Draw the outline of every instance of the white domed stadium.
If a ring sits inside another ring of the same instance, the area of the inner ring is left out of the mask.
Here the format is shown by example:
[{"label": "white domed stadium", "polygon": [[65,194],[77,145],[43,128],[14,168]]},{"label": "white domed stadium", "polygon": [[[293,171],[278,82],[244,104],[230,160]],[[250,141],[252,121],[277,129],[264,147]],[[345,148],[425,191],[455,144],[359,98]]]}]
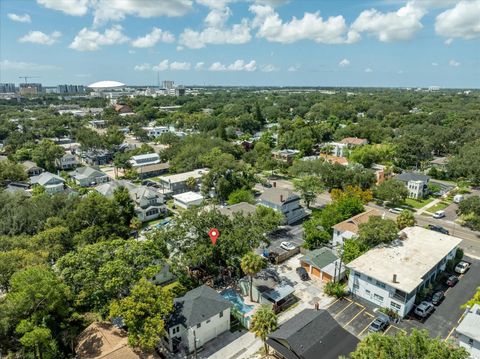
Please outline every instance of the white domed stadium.
[{"label": "white domed stadium", "polygon": [[88,85],[88,89],[89,88],[96,90],[112,89],[116,89],[127,86],[125,84],[117,81],[112,81],[109,80],[105,81],[99,81]]}]

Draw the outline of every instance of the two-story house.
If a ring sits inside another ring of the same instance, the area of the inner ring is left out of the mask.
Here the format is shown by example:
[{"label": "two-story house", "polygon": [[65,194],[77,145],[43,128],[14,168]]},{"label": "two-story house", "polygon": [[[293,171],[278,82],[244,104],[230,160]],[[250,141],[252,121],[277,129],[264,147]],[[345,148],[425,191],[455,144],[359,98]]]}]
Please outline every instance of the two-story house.
[{"label": "two-story house", "polygon": [[66,152],[61,158],[55,159],[55,165],[57,169],[62,170],[70,170],[75,168],[79,164],[76,156],[73,154]]},{"label": "two-story house", "polygon": [[337,224],[333,226],[333,235],[332,242],[333,246],[341,246],[346,239],[352,238],[358,235],[359,229],[359,224],[367,223],[370,217],[375,216],[381,216],[382,214],[379,210],[375,209],[370,209]]},{"label": "two-story house", "polygon": [[109,181],[110,179],[105,173],[92,167],[87,166],[85,167],[80,167],[73,171],[68,174],[74,179],[77,185],[84,187],[92,186],[104,183]]},{"label": "two-story house", "polygon": [[273,209],[283,214],[284,215],[286,224],[292,224],[302,219],[307,215],[304,209],[300,204],[300,197],[295,193],[289,190],[273,187],[265,190],[259,198],[258,203]]},{"label": "two-story house", "polygon": [[436,278],[438,274],[445,270],[447,261],[454,258],[458,247],[462,239],[416,226],[403,229],[399,234],[399,239],[388,245],[382,245],[374,248],[347,264],[347,268],[350,270],[348,287],[353,297],[360,297],[380,307],[391,309],[397,312],[400,317],[404,317],[413,309],[417,293],[430,285]]},{"label": "two-story house", "polygon": [[37,176],[41,174],[44,170],[41,167],[37,166],[35,162],[31,161],[25,161],[21,163],[27,173],[28,177]]},{"label": "two-story house", "polygon": [[56,175],[49,172],[44,172],[39,175],[30,178],[30,184],[35,185],[42,186],[45,190],[46,193],[51,194],[59,193],[64,191],[65,187],[65,180],[61,177]]},{"label": "two-story house", "polygon": [[156,153],[149,153],[140,155],[132,156],[129,162],[138,174],[139,178],[143,179],[156,176],[163,174],[168,171],[169,167],[169,163],[161,163],[159,155]]},{"label": "two-story house", "polygon": [[301,151],[290,149],[282,149],[284,150],[272,151],[272,154],[273,158],[281,162],[288,164],[292,164],[293,161],[295,157]]},{"label": "two-story house", "polygon": [[[202,169],[198,169],[191,171],[182,173],[159,177],[158,181],[163,190],[169,192],[173,194],[178,194],[190,191],[194,191],[198,190],[199,185],[201,181],[202,176],[208,173],[208,169],[204,168]],[[190,186],[189,180],[193,178],[194,186]]]},{"label": "two-story house", "polygon": [[420,199],[427,195],[428,191],[428,184],[430,180],[429,176],[419,173],[405,172],[393,177],[397,180],[403,182],[407,189],[409,193],[408,197],[415,199]]},{"label": "two-story house", "polygon": [[128,191],[130,197],[134,203],[135,213],[139,220],[143,222],[155,219],[166,213],[167,209],[165,204],[163,195],[150,187],[142,186],[137,186],[125,180],[118,180],[105,183],[96,187],[95,190],[108,198],[113,198],[115,189],[121,187],[125,187]]},{"label": "two-story house", "polygon": [[480,359],[480,304],[476,304],[470,307],[458,326],[455,330],[457,339],[460,347],[464,348],[470,353],[470,358],[475,359]]},{"label": "two-story house", "polygon": [[211,288],[205,285],[203,285],[188,292],[182,297],[175,299],[174,304],[174,311],[166,322],[165,328],[166,332],[165,343],[168,349],[173,352],[180,350],[190,353],[200,349],[204,344],[230,329],[230,312],[232,304]]}]

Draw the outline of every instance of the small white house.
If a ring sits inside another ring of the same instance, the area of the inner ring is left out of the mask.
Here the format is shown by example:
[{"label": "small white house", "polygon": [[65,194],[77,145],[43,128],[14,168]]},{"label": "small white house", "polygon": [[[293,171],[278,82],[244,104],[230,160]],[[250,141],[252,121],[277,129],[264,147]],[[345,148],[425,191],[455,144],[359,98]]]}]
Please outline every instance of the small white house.
[{"label": "small white house", "polygon": [[300,204],[300,197],[295,193],[289,190],[278,188],[274,187],[266,189],[259,198],[258,203],[273,209],[283,214],[285,219],[285,224],[291,224],[299,221],[307,215],[304,209]]},{"label": "small white house", "polygon": [[476,304],[471,308],[470,308],[456,329],[457,337],[459,346],[465,348],[470,354],[470,358],[475,359],[480,359],[480,305]]},{"label": "small white house", "polygon": [[174,201],[174,205],[185,209],[192,208],[190,207],[201,205],[203,201],[204,197],[200,194],[195,192],[186,192],[179,194],[173,196]]},{"label": "small white house", "polygon": [[203,285],[188,292],[182,297],[175,299],[174,304],[174,312],[166,322],[165,328],[166,332],[165,342],[170,351],[184,350],[185,352],[190,353],[200,349],[204,344],[230,329],[230,309],[232,304],[211,288],[205,285]]},{"label": "small white house", "polygon": [[76,184],[82,187],[86,187],[100,184],[108,182],[111,179],[105,173],[101,171],[89,166],[88,166],[78,168],[70,173],[70,176],[75,180]]}]

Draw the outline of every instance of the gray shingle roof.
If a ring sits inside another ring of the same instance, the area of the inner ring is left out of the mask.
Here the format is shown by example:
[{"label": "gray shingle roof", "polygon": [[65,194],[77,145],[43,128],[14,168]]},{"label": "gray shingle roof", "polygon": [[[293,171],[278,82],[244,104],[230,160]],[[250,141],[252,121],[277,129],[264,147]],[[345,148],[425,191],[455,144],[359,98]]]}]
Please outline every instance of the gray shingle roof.
[{"label": "gray shingle roof", "polygon": [[395,179],[405,182],[414,181],[422,181],[426,182],[430,180],[430,177],[426,175],[419,173],[407,172],[405,172],[396,176],[395,175]]},{"label": "gray shingle roof", "polygon": [[76,178],[80,178],[99,177],[103,177],[107,175],[103,172],[94,168],[89,166],[84,166],[86,167],[81,167],[76,169],[75,171],[71,172],[71,176]]},{"label": "gray shingle roof", "polygon": [[298,195],[291,191],[290,190],[272,187],[267,189],[262,193],[260,197],[260,201],[264,201],[276,204],[277,205],[281,205],[288,201],[300,199]]},{"label": "gray shingle roof", "polygon": [[188,328],[196,325],[210,318],[231,307],[232,304],[211,288],[205,285],[203,285],[188,292],[182,297],[175,299],[175,304],[179,310],[174,314],[177,318],[172,318],[174,323],[183,323]]},{"label": "gray shingle roof", "polygon": [[287,359],[316,359],[320,357],[323,359],[336,359],[341,355],[346,355],[355,350],[358,339],[339,325],[330,315],[327,311],[323,310],[306,309],[301,312],[286,322],[277,330],[269,335],[267,340],[267,344],[283,355]]}]

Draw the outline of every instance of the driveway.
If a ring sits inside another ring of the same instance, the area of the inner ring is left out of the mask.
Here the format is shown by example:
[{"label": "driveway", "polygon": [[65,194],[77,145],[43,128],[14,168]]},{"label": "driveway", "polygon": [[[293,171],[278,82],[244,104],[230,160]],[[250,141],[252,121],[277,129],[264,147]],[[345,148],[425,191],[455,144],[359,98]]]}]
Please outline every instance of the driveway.
[{"label": "driveway", "polygon": [[[283,226],[273,232],[269,233],[268,237],[270,241],[270,244],[267,248],[268,252],[275,252],[279,254],[283,254],[287,251],[280,247],[280,244],[285,241],[291,242],[295,247],[301,247],[304,243],[303,236],[304,232],[302,224],[295,225],[289,225]],[[256,251],[260,254],[264,251],[260,249]]]}]

